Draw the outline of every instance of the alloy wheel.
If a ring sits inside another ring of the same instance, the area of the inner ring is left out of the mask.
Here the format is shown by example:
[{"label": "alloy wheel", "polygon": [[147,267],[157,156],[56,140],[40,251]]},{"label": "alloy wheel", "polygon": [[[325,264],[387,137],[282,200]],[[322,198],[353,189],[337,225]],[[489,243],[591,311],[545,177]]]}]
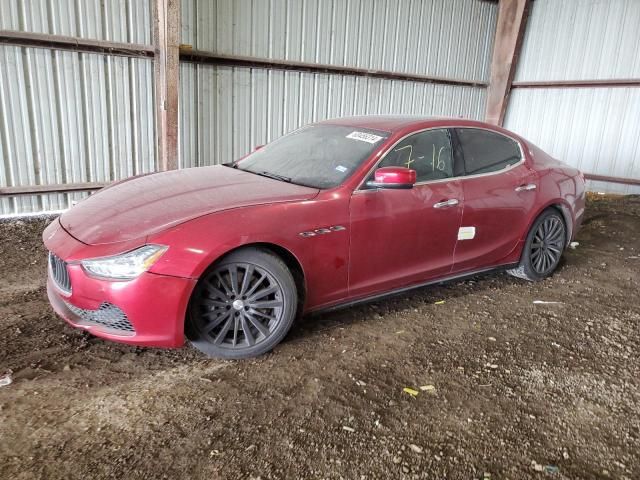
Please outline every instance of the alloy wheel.
[{"label": "alloy wheel", "polygon": [[531,253],[530,251],[531,264],[536,273],[540,274],[544,274],[551,270],[553,270],[559,261],[564,247],[565,237],[565,227],[561,220],[555,216],[549,216],[538,226],[531,244]]},{"label": "alloy wheel", "polygon": [[198,331],[217,347],[237,350],[252,347],[265,341],[276,329],[282,318],[284,309],[284,296],[282,287],[274,277],[264,269],[254,264],[232,263],[222,265],[210,272],[202,283],[198,296],[191,308],[192,319]]}]

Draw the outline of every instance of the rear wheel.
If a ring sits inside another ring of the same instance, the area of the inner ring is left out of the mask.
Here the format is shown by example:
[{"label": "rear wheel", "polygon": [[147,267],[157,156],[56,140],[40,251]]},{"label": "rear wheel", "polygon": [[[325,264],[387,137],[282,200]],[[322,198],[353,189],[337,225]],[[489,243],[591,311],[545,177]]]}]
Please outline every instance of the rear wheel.
[{"label": "rear wheel", "polygon": [[255,248],[246,248],[234,252],[221,260],[201,278],[191,298],[188,315],[186,333],[192,344],[208,356],[231,359],[252,357],[268,352],[284,338],[295,319],[297,308],[297,293],[294,279],[286,265],[279,257],[266,250]]},{"label": "rear wheel", "polygon": [[535,221],[527,237],[520,263],[518,267],[507,271],[511,275],[531,281],[539,281],[551,275],[558,265],[566,243],[566,227],[561,214],[554,209],[547,209]]}]

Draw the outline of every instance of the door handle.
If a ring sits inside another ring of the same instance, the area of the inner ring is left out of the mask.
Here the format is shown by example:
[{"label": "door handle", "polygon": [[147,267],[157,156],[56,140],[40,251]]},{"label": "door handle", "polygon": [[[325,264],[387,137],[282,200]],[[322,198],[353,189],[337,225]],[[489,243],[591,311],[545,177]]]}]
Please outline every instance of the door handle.
[{"label": "door handle", "polygon": [[446,208],[458,205],[459,201],[456,199],[450,199],[448,200],[439,202],[434,204],[432,208]]},{"label": "door handle", "polygon": [[531,184],[521,185],[515,188],[515,191],[518,192],[535,190],[537,187],[537,185],[532,183],[529,183]]}]

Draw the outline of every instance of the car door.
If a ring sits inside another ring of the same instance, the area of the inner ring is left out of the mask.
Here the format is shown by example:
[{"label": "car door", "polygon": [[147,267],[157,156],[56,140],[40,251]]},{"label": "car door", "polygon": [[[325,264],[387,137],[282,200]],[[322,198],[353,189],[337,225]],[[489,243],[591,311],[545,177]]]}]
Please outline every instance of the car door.
[{"label": "car door", "polygon": [[519,241],[527,227],[527,219],[535,203],[537,183],[536,173],[525,164],[523,150],[516,140],[497,132],[475,128],[458,128],[453,131],[454,142],[463,159],[465,174],[461,179],[465,203],[458,244],[456,248],[454,263],[454,272],[462,272],[500,265],[518,246]]},{"label": "car door", "polygon": [[460,183],[456,176],[450,133],[447,129],[430,129],[410,135],[395,145],[382,159],[376,167],[403,166],[416,170],[417,179],[413,189],[391,189],[367,188],[366,181],[373,179],[374,168],[360,188],[353,192],[350,204],[350,251],[349,296],[360,297],[400,288],[449,274],[453,264],[453,255],[462,214],[463,197]]}]

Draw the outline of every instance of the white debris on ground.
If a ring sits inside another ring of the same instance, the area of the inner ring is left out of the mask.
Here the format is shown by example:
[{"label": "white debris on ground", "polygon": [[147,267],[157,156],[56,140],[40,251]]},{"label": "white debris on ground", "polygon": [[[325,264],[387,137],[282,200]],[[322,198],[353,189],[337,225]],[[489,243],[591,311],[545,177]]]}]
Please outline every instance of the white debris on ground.
[{"label": "white debris on ground", "polygon": [[12,382],[12,378],[10,374],[7,374],[1,377],[0,378],[0,387],[2,387],[10,385]]}]

